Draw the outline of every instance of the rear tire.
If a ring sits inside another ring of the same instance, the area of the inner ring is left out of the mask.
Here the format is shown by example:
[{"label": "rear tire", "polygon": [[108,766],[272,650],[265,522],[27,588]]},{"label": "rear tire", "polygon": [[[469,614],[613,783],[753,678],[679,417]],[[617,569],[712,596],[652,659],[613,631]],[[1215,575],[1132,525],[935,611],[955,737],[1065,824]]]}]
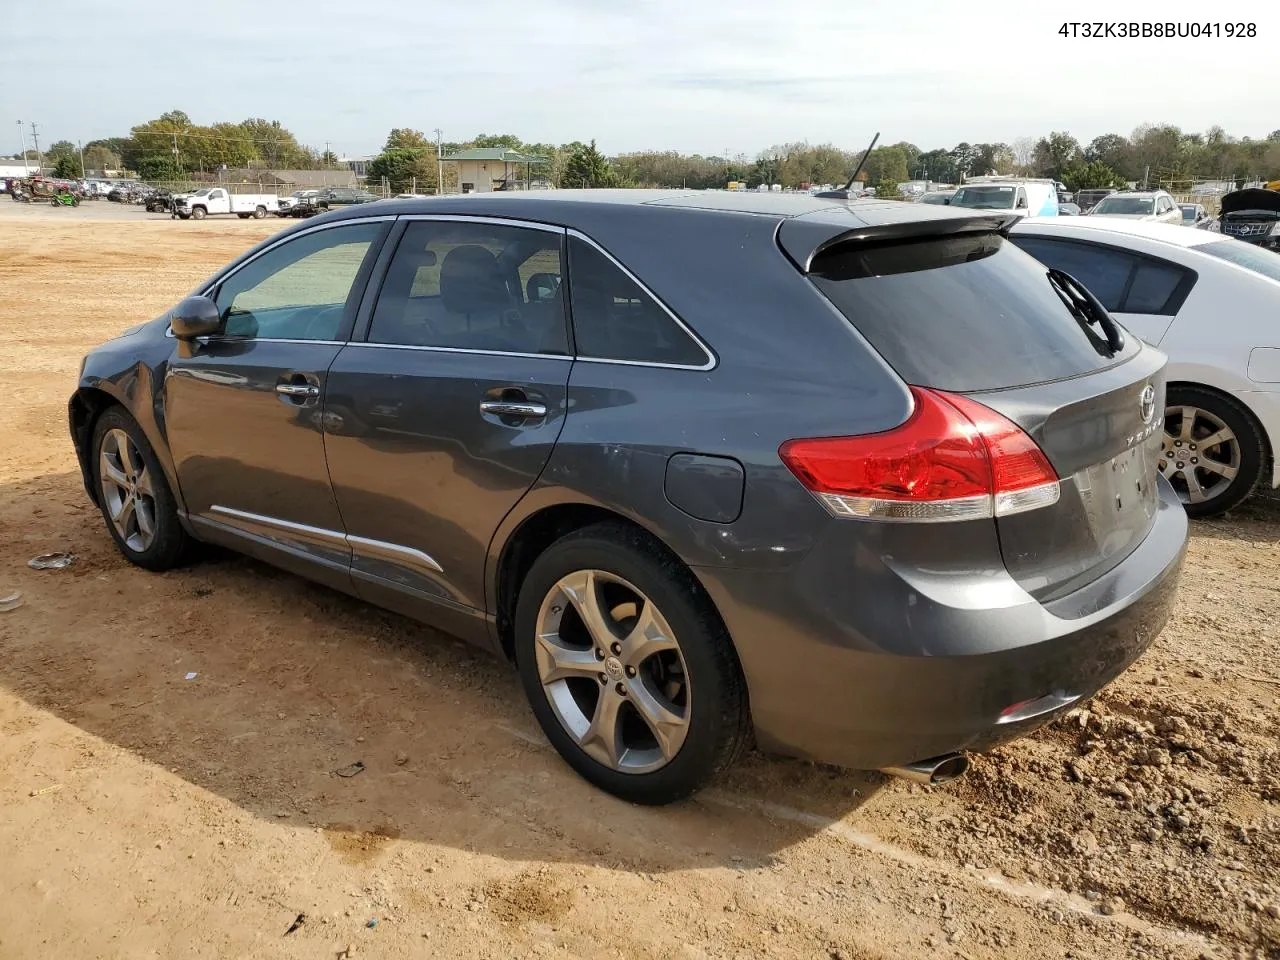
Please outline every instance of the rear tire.
[{"label": "rear tire", "polygon": [[[612,522],[593,525],[565,536],[538,556],[520,588],[514,624],[516,660],[528,700],[546,736],[568,764],[592,784],[629,802],[660,805],[687,797],[727,770],[749,741],[749,714],[746,688],[732,643],[714,608],[689,571],[646,536],[628,525]],[[585,596],[593,599],[597,616],[581,615]]]},{"label": "rear tire", "polygon": [[237,213],[238,218],[243,219],[248,219],[251,215],[247,213]]},{"label": "rear tire", "polygon": [[266,217],[267,213],[265,206],[260,205],[255,208],[252,216],[256,219],[261,219]]},{"label": "rear tire", "polygon": [[1173,485],[1189,516],[1198,518],[1218,515],[1237,506],[1251,494],[1259,482],[1266,457],[1262,434],[1247,409],[1234,399],[1206,388],[1176,385],[1167,390],[1164,442],[1159,470]]},{"label": "rear tire", "polygon": [[94,488],[108,531],[121,553],[133,564],[157,572],[178,567],[189,552],[190,541],[178,518],[176,501],[156,456],[138,423],[121,408],[113,407],[100,416],[95,426],[91,448]]}]

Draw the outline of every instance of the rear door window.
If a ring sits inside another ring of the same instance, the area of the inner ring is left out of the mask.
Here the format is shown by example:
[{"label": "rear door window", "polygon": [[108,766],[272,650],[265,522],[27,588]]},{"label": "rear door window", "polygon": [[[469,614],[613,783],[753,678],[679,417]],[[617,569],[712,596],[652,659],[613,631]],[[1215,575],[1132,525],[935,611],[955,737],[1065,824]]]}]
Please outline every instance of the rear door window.
[{"label": "rear door window", "polygon": [[887,245],[839,244],[815,257],[809,278],[908,383],[962,393],[1021,386],[1087,374],[1122,362],[1141,349],[1132,336],[1114,356],[1107,346],[1104,332],[1075,317],[1049,283],[1046,268],[998,234],[940,237]]},{"label": "rear door window", "polygon": [[591,244],[571,235],[569,243],[569,288],[576,352],[580,358],[701,368],[710,366],[712,360],[708,353],[671,312],[661,305],[609,257]]}]

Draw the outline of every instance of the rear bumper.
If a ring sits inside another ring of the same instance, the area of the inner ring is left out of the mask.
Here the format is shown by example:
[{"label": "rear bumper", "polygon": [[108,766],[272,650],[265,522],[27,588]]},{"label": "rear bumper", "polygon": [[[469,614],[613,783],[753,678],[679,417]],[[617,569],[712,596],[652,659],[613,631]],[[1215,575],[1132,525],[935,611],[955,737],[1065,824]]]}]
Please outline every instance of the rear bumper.
[{"label": "rear bumper", "polygon": [[[1097,692],[1138,658],[1165,625],[1172,607],[1187,540],[1187,519],[1172,489],[1162,480],[1156,521],[1145,539],[1122,563],[1086,587],[1043,606],[1030,597],[1002,570],[960,577],[893,571],[893,558],[854,553],[833,570],[831,553],[820,543],[803,562],[785,573],[698,568],[697,573],[724,615],[746,675],[758,742],[766,749],[848,767],[875,768],[899,765],[953,751],[981,751],[1025,734]],[[1054,708],[1018,722],[1000,723],[1001,711],[1026,700],[1048,699]]]}]

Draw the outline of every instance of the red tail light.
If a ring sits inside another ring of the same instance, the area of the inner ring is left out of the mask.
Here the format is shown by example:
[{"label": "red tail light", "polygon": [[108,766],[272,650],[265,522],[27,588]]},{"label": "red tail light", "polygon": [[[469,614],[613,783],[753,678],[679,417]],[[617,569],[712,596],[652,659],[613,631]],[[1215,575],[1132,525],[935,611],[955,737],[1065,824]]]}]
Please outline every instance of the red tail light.
[{"label": "red tail light", "polygon": [[941,521],[999,517],[1056,503],[1060,493],[1058,477],[1042,452],[1026,433],[1000,414],[968,398],[912,386],[915,410],[906,423],[890,431],[866,436],[790,440],[780,447],[780,458],[797,477],[835,516],[890,520]]}]

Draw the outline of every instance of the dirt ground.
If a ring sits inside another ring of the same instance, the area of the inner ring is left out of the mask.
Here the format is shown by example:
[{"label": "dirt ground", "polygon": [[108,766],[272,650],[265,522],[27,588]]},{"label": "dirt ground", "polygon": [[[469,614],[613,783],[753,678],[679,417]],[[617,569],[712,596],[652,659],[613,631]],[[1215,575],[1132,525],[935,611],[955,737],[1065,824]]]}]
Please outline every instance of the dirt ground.
[{"label": "dirt ground", "polygon": [[[282,226],[280,221],[183,223],[105,208],[40,210],[0,202],[0,560],[0,595],[20,589],[24,603],[0,618],[0,958],[335,958],[349,948],[354,957],[887,958],[1280,957],[1280,505],[1256,500],[1228,519],[1196,524],[1175,618],[1147,656],[1092,703],[1030,739],[977,759],[968,777],[940,789],[753,755],[727,782],[678,807],[635,809],[585,786],[543,742],[509,668],[430,630],[250,561],[223,556],[162,576],[133,569],[116,552],[82,487],[65,426],[65,405],[85,349],[166,308],[232,255]],[[77,557],[66,570],[32,571],[26,560],[56,550]],[[358,760],[365,771],[347,779],[333,772]]]}]

